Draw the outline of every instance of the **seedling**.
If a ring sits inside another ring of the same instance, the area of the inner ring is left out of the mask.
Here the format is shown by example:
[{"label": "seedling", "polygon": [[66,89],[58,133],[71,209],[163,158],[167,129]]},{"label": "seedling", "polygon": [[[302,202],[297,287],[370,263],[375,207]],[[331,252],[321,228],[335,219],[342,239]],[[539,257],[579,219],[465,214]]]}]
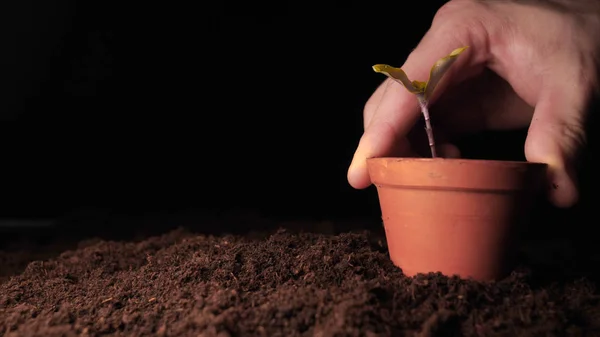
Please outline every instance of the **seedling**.
[{"label": "seedling", "polygon": [[429,79],[425,82],[415,80],[411,82],[405,72],[400,68],[396,68],[386,64],[378,64],[373,66],[373,70],[378,73],[381,73],[391,78],[405,87],[410,92],[416,95],[426,124],[426,130],[432,157],[437,157],[435,146],[435,141],[429,115],[429,100],[433,93],[435,88],[441,80],[443,76],[461,53],[469,47],[465,46],[454,50],[448,55],[438,60],[431,68]]}]

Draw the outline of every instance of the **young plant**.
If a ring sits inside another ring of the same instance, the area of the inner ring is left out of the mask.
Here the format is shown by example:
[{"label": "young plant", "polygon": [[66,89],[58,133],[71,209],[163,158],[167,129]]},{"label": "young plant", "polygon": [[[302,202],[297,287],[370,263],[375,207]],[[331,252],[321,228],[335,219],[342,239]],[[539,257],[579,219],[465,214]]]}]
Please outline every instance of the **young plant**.
[{"label": "young plant", "polygon": [[381,73],[391,78],[405,87],[410,92],[416,95],[422,113],[425,121],[427,135],[431,152],[433,158],[437,157],[433,132],[430,120],[429,109],[429,99],[432,95],[436,86],[450,67],[461,53],[469,47],[465,46],[454,50],[448,55],[438,60],[431,68],[429,79],[425,82],[415,80],[411,82],[405,72],[400,68],[396,68],[386,64],[378,64],[373,66],[373,70],[378,73]]}]

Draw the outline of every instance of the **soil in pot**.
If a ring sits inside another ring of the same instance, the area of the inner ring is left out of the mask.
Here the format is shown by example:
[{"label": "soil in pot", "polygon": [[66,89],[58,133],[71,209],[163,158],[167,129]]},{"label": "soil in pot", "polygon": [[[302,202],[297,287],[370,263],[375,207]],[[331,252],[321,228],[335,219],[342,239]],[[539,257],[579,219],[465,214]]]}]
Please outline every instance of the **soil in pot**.
[{"label": "soil in pot", "polygon": [[[363,231],[355,233],[326,234],[279,231],[252,236],[242,235],[207,236],[176,230],[166,234],[137,241],[86,241],[56,257],[34,260],[23,270],[0,280],[0,334],[7,336],[359,336],[505,336],[578,335],[583,332],[598,333],[600,328],[600,296],[591,280],[574,278],[561,282],[537,282],[535,269],[516,270],[507,278],[495,283],[479,283],[433,274],[407,278],[389,259],[384,238],[380,232]],[[3,252],[3,269],[10,259],[26,258],[26,253]],[[550,262],[558,261],[556,256],[547,256]],[[549,281],[556,280],[558,274],[551,274]],[[305,227],[319,227],[307,223]]]}]

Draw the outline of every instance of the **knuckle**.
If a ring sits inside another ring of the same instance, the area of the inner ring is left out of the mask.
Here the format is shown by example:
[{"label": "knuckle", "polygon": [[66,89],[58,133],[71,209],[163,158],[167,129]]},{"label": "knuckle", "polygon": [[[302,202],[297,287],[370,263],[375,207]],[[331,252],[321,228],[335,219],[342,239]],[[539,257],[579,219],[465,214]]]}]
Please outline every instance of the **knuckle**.
[{"label": "knuckle", "polygon": [[447,2],[438,9],[434,17],[433,21],[436,22],[440,20],[445,20],[449,18],[454,18],[455,14],[459,13],[464,9],[465,5],[465,1],[452,0]]},{"label": "knuckle", "polygon": [[584,126],[578,118],[573,117],[566,120],[564,119],[556,121],[551,124],[546,124],[546,129],[550,137],[554,138],[560,145],[563,155],[570,156],[575,156],[587,145],[587,138]]},{"label": "knuckle", "polygon": [[562,122],[559,127],[560,132],[562,137],[568,140],[566,143],[571,145],[566,146],[572,146],[573,148],[568,150],[575,150],[586,145],[587,143],[587,138],[585,130],[582,123],[578,120],[571,122]]},{"label": "knuckle", "polygon": [[432,21],[431,30],[437,35],[443,35],[447,39],[459,42],[464,45],[475,45],[485,47],[487,39],[489,26],[498,20],[490,19],[489,10],[481,4],[472,0],[454,0],[448,2],[438,9]]},{"label": "knuckle", "polygon": [[467,19],[472,18],[474,15],[484,13],[486,8],[476,1],[472,0],[452,0],[447,2],[438,9],[433,19],[433,23],[444,23],[451,22],[458,23],[463,22]]}]

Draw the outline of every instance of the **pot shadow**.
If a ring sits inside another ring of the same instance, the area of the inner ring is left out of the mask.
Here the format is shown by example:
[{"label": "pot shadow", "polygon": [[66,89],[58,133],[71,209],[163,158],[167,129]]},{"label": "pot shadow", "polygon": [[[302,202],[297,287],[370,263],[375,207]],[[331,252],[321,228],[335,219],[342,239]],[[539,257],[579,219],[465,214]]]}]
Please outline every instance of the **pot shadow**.
[{"label": "pot shadow", "polygon": [[[550,283],[585,278],[600,286],[600,274],[597,269],[600,264],[600,247],[597,243],[596,227],[597,204],[594,197],[600,187],[596,174],[598,167],[593,158],[597,152],[596,147],[595,131],[591,130],[588,133],[588,150],[584,154],[579,173],[580,200],[574,207],[567,209],[559,209],[544,201],[539,204],[534,211],[536,221],[532,222],[526,233],[526,242],[529,253],[529,263],[532,267],[532,274],[535,282],[542,285]],[[591,122],[589,127],[597,125]]]},{"label": "pot shadow", "polygon": [[[586,124],[587,138],[587,146],[583,152],[578,172],[580,195],[579,202],[572,208],[560,209],[553,206],[546,200],[539,200],[532,211],[532,221],[523,234],[522,251],[518,259],[518,264],[528,269],[533,286],[546,286],[552,283],[573,281],[584,277],[600,287],[600,273],[598,269],[600,262],[600,250],[595,233],[596,211],[598,205],[593,199],[600,185],[596,176],[599,168],[594,158],[597,154],[597,140],[598,128],[597,111],[600,103],[597,99],[592,102],[590,118]],[[527,129],[508,132],[498,132],[476,135],[463,139],[457,144],[465,158],[508,160],[525,160],[523,145],[527,136]]]},{"label": "pot shadow", "polygon": [[545,204],[537,208],[534,222],[527,229],[523,239],[521,254],[519,258],[519,265],[524,266],[529,270],[531,285],[535,287],[546,287],[554,283],[561,283],[570,282],[584,278],[593,283],[600,286],[600,274],[597,267],[600,263],[600,249],[595,241],[595,236],[591,234],[592,228],[587,216],[588,210],[582,205],[569,210],[558,209]]}]

